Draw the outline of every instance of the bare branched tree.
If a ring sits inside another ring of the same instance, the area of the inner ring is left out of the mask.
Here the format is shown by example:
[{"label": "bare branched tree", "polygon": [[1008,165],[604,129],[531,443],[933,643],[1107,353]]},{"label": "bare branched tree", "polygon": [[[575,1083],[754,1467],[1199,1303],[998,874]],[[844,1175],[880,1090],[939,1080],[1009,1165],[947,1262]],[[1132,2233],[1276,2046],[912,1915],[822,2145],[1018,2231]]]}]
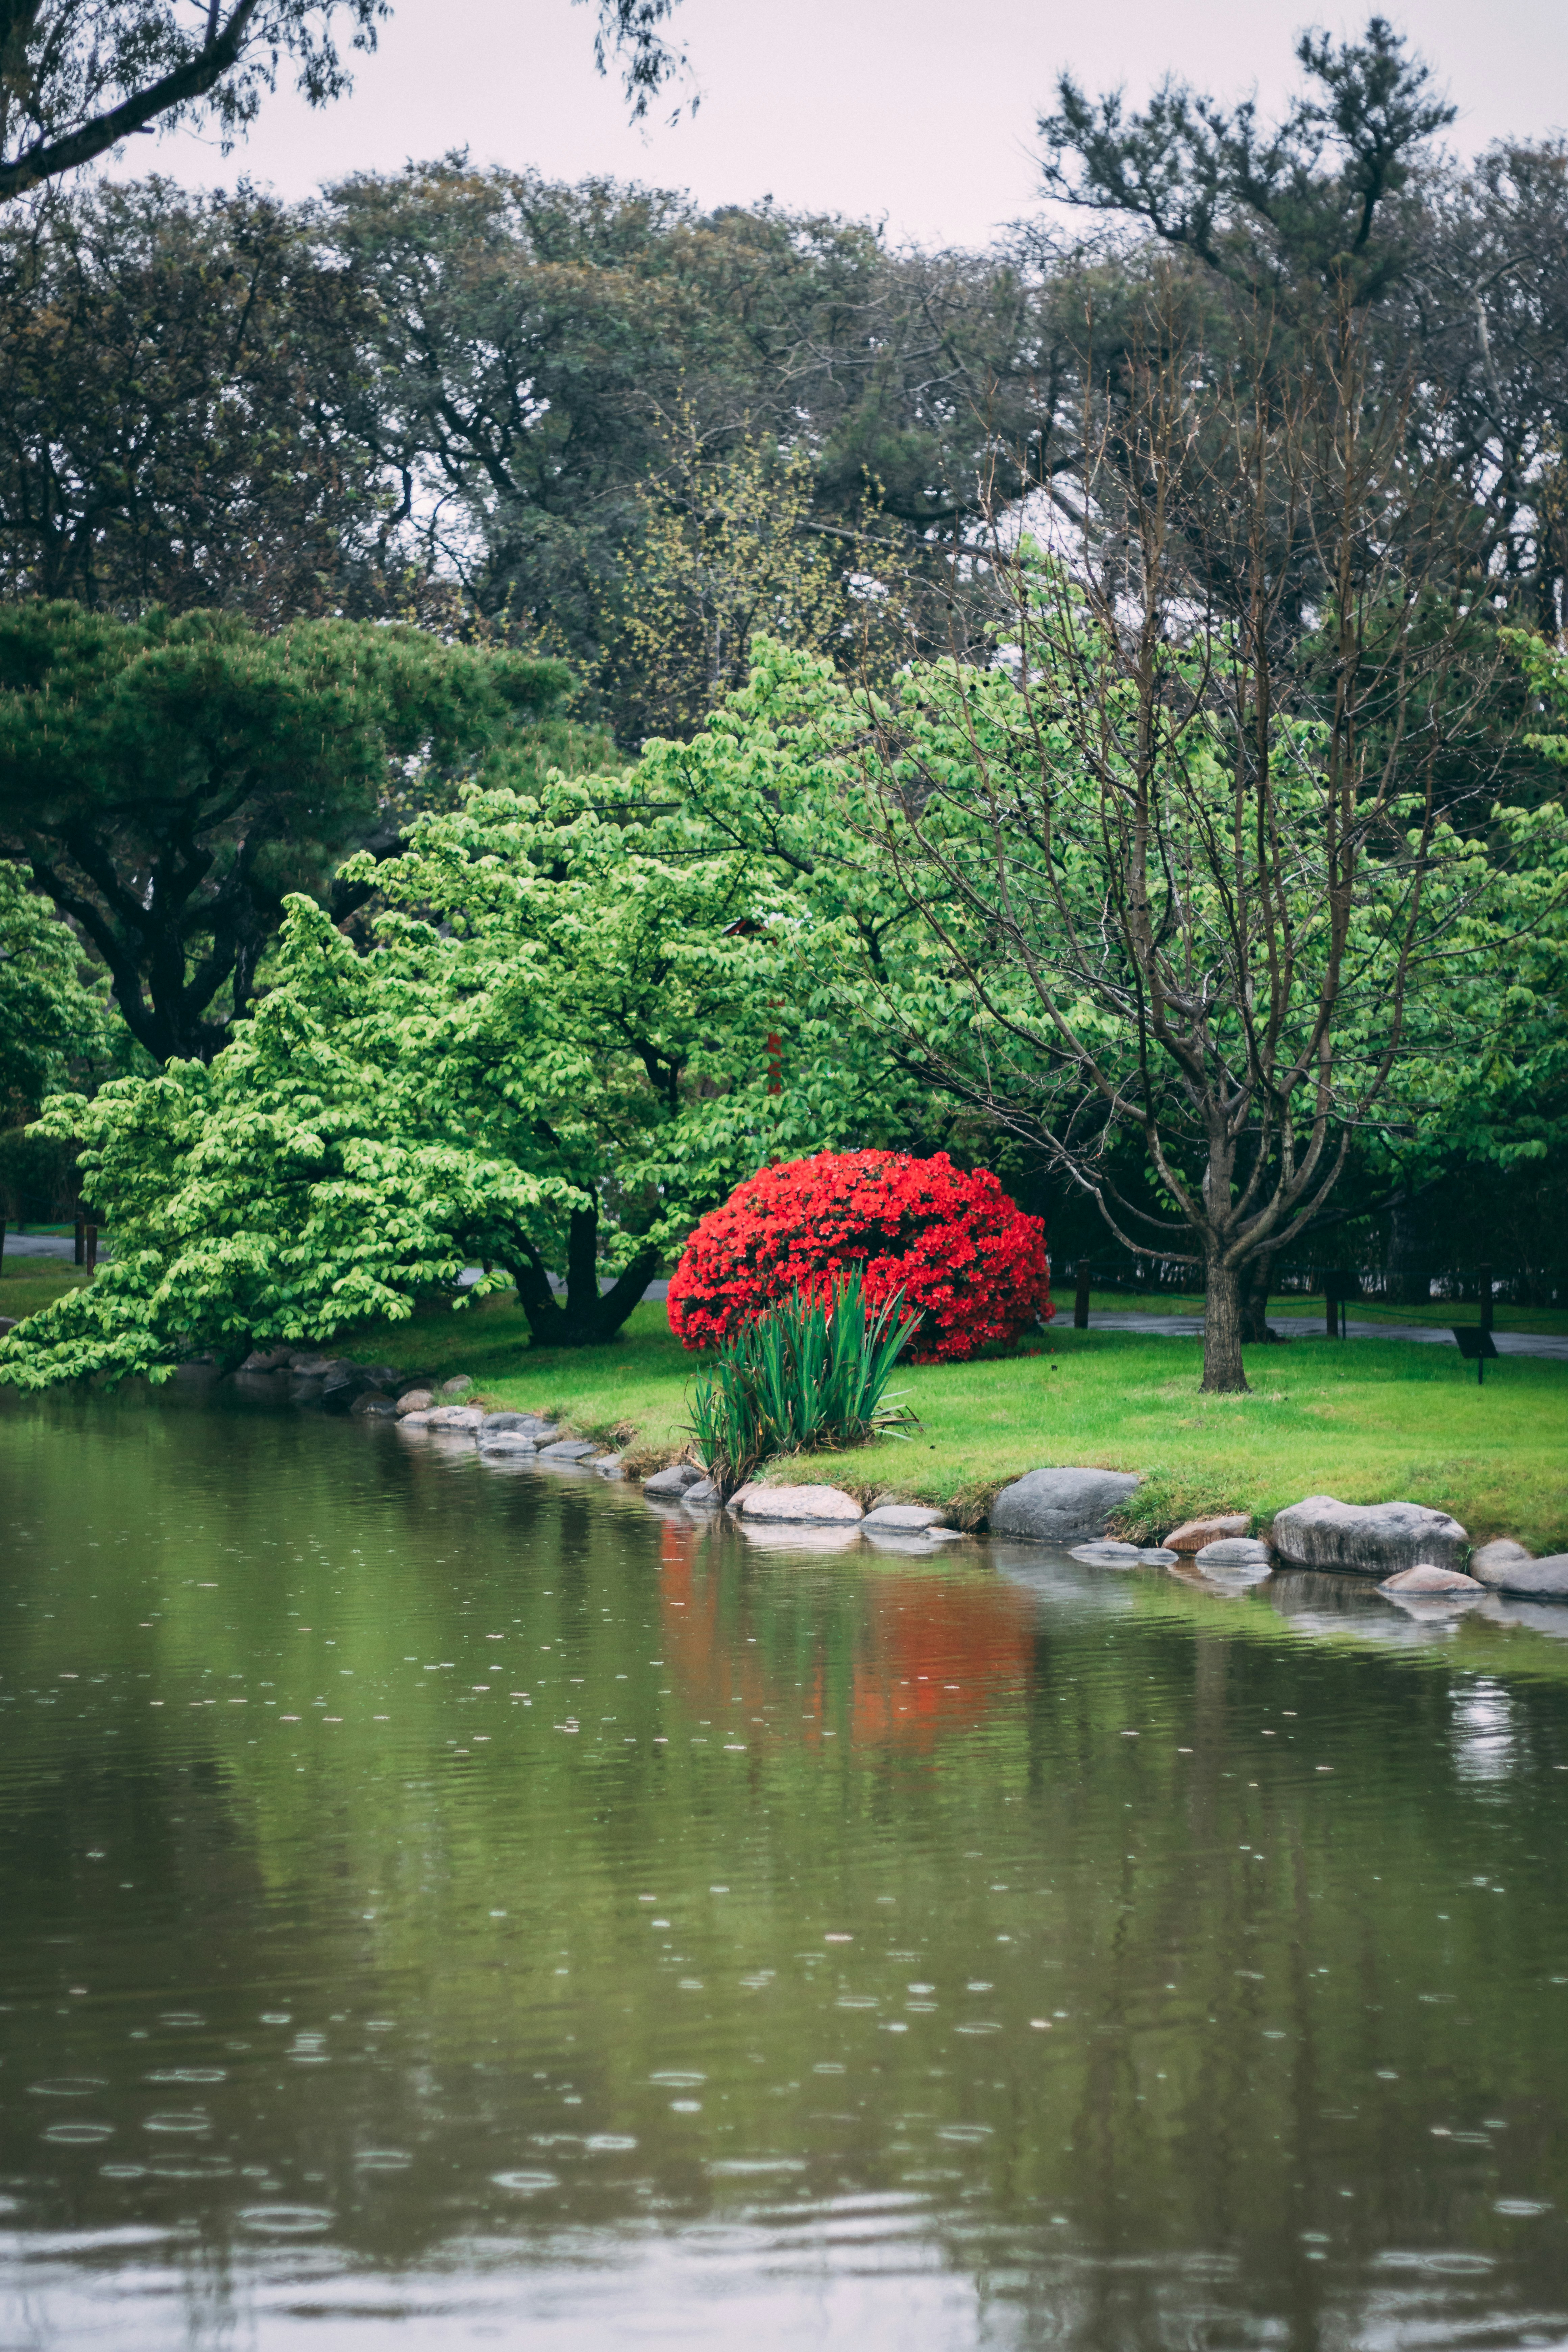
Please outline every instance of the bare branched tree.
[{"label": "bare branched tree", "polygon": [[[968,1023],[925,1025],[918,1004],[891,1009],[941,1077],[1087,1189],[1126,1246],[1202,1265],[1207,1290],[1204,1388],[1243,1390],[1243,1300],[1249,1278],[1321,1213],[1359,1130],[1391,1115],[1411,1004],[1440,982],[1487,867],[1447,825],[1433,782],[1454,739],[1474,725],[1489,658],[1472,646],[1465,580],[1474,507],[1408,431],[1409,386],[1370,385],[1355,306],[1331,300],[1310,334],[1295,320],[1289,369],[1270,366],[1268,308],[1253,312],[1247,365],[1210,366],[1175,264],[1163,276],[1113,383],[1086,403],[1079,477],[1054,478],[1043,547],[995,528],[987,558],[1011,600],[1010,646],[992,670],[955,665],[910,688],[872,723],[865,755],[889,859],[973,1007]],[[1116,1146],[1130,1129],[1142,1139],[1152,1194],[1118,1182]]]}]

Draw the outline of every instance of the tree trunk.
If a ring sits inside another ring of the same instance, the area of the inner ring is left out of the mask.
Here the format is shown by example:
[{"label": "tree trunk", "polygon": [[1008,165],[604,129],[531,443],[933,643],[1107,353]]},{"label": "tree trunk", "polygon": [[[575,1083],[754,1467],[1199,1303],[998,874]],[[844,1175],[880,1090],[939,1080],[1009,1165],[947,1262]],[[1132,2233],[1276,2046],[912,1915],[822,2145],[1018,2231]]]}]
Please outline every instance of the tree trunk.
[{"label": "tree trunk", "polygon": [[641,1248],[607,1293],[599,1292],[597,1264],[598,1216],[596,1207],[570,1213],[565,1285],[563,1295],[552,1290],[543,1260],[532,1244],[522,1239],[513,1255],[498,1250],[495,1255],[512,1275],[535,1346],[571,1347],[599,1344],[614,1337],[640,1299],[659,1261],[656,1248]]},{"label": "tree trunk", "polygon": [[1216,1253],[1207,1258],[1202,1391],[1226,1394],[1249,1391],[1243,1367],[1241,1277],[1238,1268],[1226,1265]]}]

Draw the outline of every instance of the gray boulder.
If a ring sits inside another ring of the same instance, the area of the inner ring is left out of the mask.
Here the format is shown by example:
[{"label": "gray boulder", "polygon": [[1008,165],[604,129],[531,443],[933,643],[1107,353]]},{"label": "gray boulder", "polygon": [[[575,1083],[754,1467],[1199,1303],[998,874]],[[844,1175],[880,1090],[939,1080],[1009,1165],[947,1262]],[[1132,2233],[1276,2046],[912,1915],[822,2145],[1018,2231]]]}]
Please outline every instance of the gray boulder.
[{"label": "gray boulder", "polygon": [[453,1405],[433,1409],[427,1415],[427,1425],[433,1429],[477,1435],[482,1424],[483,1413],[479,1408]]},{"label": "gray boulder", "polygon": [[990,1531],[996,1536],[1058,1545],[1064,1548],[1105,1537],[1107,1518],[1128,1501],[1140,1483],[1135,1475],[1100,1469],[1043,1468],[1030,1472],[1001,1491],[990,1513]]},{"label": "gray boulder", "polygon": [[532,1456],[536,1451],[535,1442],[526,1431],[484,1427],[480,1429],[479,1441],[481,1453],[500,1456]]},{"label": "gray boulder", "polygon": [[426,1387],[415,1387],[405,1391],[396,1400],[395,1411],[401,1416],[417,1412],[423,1414],[431,1409],[435,1402],[433,1392]]},{"label": "gray boulder", "polygon": [[395,1417],[395,1409],[391,1400],[367,1389],[355,1398],[350,1410],[355,1418],[392,1419]]},{"label": "gray boulder", "polygon": [[1270,1561],[1269,1547],[1258,1539],[1243,1537],[1232,1537],[1216,1539],[1201,1548],[1192,1556],[1194,1565],[1202,1572],[1232,1572],[1243,1569],[1268,1568]]},{"label": "gray boulder", "polygon": [[474,1382],[470,1376],[458,1375],[447,1379],[440,1384],[440,1392],[443,1396],[455,1401],[468,1395],[474,1388]]},{"label": "gray boulder", "polygon": [[1187,1520],[1169,1532],[1163,1548],[1187,1554],[1194,1553],[1210,1542],[1234,1537],[1245,1538],[1251,1533],[1251,1515],[1239,1513],[1216,1515]]},{"label": "gray boulder", "polygon": [[270,1373],[289,1366],[294,1350],[285,1344],[265,1349],[253,1349],[237,1370],[246,1374]]},{"label": "gray boulder", "polygon": [[688,1462],[678,1462],[654,1474],[644,1483],[643,1493],[655,1499],[679,1499],[690,1488],[706,1482],[704,1472],[697,1465]]},{"label": "gray boulder", "polygon": [[885,1532],[896,1534],[921,1534],[942,1524],[944,1515],[941,1510],[924,1507],[902,1505],[885,1505],[878,1507],[865,1516],[862,1525],[866,1532]]},{"label": "gray boulder", "polygon": [[496,1432],[526,1434],[532,1437],[541,1426],[544,1426],[539,1416],[517,1412],[499,1411],[485,1413],[482,1427],[488,1433]]},{"label": "gray boulder", "polygon": [[780,1486],[772,1486],[753,1485],[746,1491],[740,1516],[751,1524],[843,1526],[859,1523],[863,1517],[862,1507],[851,1496],[825,1485]]},{"label": "gray boulder", "polygon": [[1468,1538],[1461,1524],[1446,1514],[1403,1500],[1365,1507],[1347,1505],[1330,1496],[1312,1496],[1278,1514],[1271,1528],[1273,1547],[1280,1559],[1297,1567],[1388,1577],[1401,1570],[1424,1564],[1462,1570],[1468,1554]]},{"label": "gray boulder", "polygon": [[700,1477],[686,1488],[680,1498],[685,1507],[695,1510],[718,1509],[721,1501],[721,1490],[717,1483],[711,1479]]},{"label": "gray boulder", "polygon": [[322,1382],[321,1401],[323,1410],[331,1412],[348,1413],[360,1395],[374,1391],[376,1385],[369,1373],[352,1364],[335,1364]]},{"label": "gray boulder", "polygon": [[1479,1548],[1471,1556],[1468,1565],[1469,1572],[1484,1583],[1495,1586],[1500,1582],[1504,1572],[1531,1561],[1531,1556],[1527,1548],[1511,1538],[1497,1538]]},{"label": "gray boulder", "polygon": [[598,1453],[599,1449],[595,1442],[582,1440],[565,1440],[550,1444],[540,1449],[541,1459],[563,1463],[583,1461]]},{"label": "gray boulder", "polygon": [[1422,1563],[1384,1579],[1378,1590],[1392,1596],[1413,1594],[1434,1596],[1480,1597],[1487,1589],[1476,1580],[1464,1572]]},{"label": "gray boulder", "polygon": [[1140,1548],[1132,1544],[1106,1538],[1071,1547],[1071,1558],[1084,1564],[1103,1567],[1128,1568],[1140,1564],[1141,1557]]},{"label": "gray boulder", "polygon": [[1478,1579],[1490,1591],[1525,1598],[1568,1600],[1568,1553],[1560,1553],[1531,1559],[1527,1554],[1495,1568],[1477,1569]]}]

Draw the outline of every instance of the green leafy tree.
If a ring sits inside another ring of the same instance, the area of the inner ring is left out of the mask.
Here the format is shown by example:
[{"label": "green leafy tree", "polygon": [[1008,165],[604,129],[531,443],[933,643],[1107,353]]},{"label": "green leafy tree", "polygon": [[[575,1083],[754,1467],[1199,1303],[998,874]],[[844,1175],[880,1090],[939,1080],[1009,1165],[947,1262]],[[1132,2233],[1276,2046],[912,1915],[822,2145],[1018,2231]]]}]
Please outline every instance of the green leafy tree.
[{"label": "green leafy tree", "polygon": [[[646,778],[552,783],[539,799],[497,789],[419,822],[408,852],[363,875],[378,890],[374,947],[362,955],[310,900],[291,898],[269,989],[222,1053],[50,1104],[38,1131],[78,1143],[96,1203],[115,1227],[116,1255],[90,1288],[33,1318],[0,1351],[3,1376],[28,1386],[89,1372],[162,1371],[198,1348],[235,1361],[256,1339],[329,1338],[369,1316],[400,1315],[476,1258],[493,1265],[479,1290],[514,1282],[537,1339],[568,1345],[609,1338],[697,1218],[765,1159],[896,1133],[904,1086],[869,1033],[843,1034],[838,975],[845,939],[743,855],[702,840],[685,814],[651,803]],[[769,1046],[787,1000],[783,1055]]]},{"label": "green leafy tree", "polygon": [[[1160,639],[1127,642],[1066,583],[1044,577],[1035,626],[1020,614],[1021,671],[914,665],[884,701],[781,649],[767,650],[749,694],[677,761],[701,799],[761,834],[773,770],[796,768],[795,802],[831,808],[865,853],[835,860],[833,887],[861,909],[844,982],[866,1022],[891,1029],[906,1061],[1005,1130],[1028,1139],[1092,1198],[1126,1246],[1197,1261],[1207,1286],[1205,1384],[1221,1391],[1244,1387],[1241,1307],[1247,1268],[1289,1244],[1325,1207],[1358,1136],[1415,1116],[1429,1096],[1435,1039],[1476,1075],[1496,1045],[1498,1008],[1522,933],[1534,940],[1566,900],[1561,810],[1518,813],[1506,860],[1455,835],[1396,769],[1369,776],[1316,719],[1274,714],[1263,773],[1228,740],[1212,679],[1229,640],[1183,649]],[[1120,1175],[1125,1137],[1142,1144],[1150,1186],[1131,1192]]]},{"label": "green leafy tree", "polygon": [[374,574],[377,520],[387,501],[370,453],[353,432],[354,382],[340,355],[353,345],[359,297],[341,268],[314,247],[301,220],[271,200],[248,194],[191,196],[157,181],[95,186],[44,205],[0,208],[0,592],[70,598],[125,614],[159,603],[175,612],[217,605],[273,625],[295,617],[384,610],[391,601]]},{"label": "green leafy tree", "polygon": [[401,837],[389,796],[406,782],[408,763],[468,761],[562,698],[569,679],[562,665],[443,645],[418,631],[330,621],[299,623],[266,636],[232,615],[150,614],[132,624],[64,602],[0,607],[0,848],[23,866],[101,958],[130,1032],[154,1059],[211,1055],[248,1004],[288,893],[303,888],[326,896],[334,863],[380,831],[384,846]]},{"label": "green leafy tree", "polygon": [[[466,598],[498,623],[538,635],[591,670],[617,631],[650,513],[690,515],[670,454],[670,420],[687,419],[710,491],[749,448],[806,452],[810,464],[785,496],[809,488],[793,562],[804,573],[837,548],[839,583],[860,566],[858,541],[868,484],[877,484],[878,530],[902,562],[943,584],[952,536],[976,510],[976,478],[995,469],[1016,484],[1015,447],[1027,443],[1038,367],[1030,289],[1005,258],[894,253],[867,224],[761,207],[705,212],[671,192],[477,170],[460,153],[392,175],[360,175],[329,189],[312,226],[363,299],[370,323],[353,354],[354,432],[377,452],[390,493],[382,570],[460,583]],[[633,744],[647,730],[630,666],[605,681],[606,709],[622,740]],[[945,604],[931,622],[946,643]]]}]

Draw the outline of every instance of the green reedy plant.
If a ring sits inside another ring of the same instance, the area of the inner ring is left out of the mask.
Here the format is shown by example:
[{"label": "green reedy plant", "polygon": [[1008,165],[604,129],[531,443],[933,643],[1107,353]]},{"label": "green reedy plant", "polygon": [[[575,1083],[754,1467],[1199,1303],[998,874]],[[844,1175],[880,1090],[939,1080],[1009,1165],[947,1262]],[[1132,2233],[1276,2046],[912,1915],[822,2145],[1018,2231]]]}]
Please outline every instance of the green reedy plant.
[{"label": "green reedy plant", "polygon": [[830,1300],[795,1292],[745,1326],[700,1376],[692,1397],[689,1424],[697,1452],[726,1500],[768,1459],[806,1447],[841,1448],[903,1433],[916,1418],[910,1408],[886,1402],[887,1381],[919,1318],[904,1311],[901,1291],[874,1309],[868,1307],[858,1270],[835,1285]]}]

